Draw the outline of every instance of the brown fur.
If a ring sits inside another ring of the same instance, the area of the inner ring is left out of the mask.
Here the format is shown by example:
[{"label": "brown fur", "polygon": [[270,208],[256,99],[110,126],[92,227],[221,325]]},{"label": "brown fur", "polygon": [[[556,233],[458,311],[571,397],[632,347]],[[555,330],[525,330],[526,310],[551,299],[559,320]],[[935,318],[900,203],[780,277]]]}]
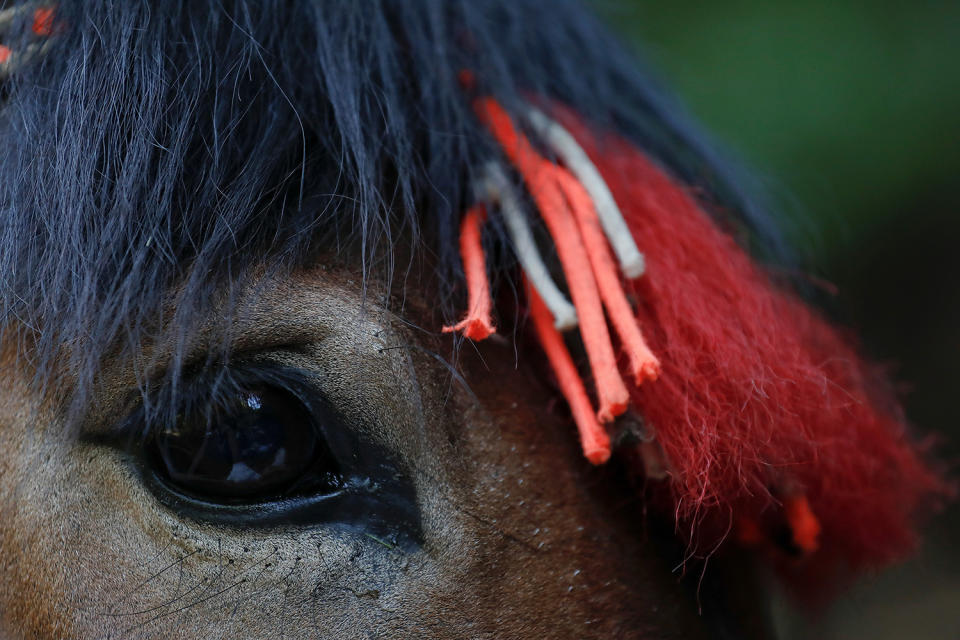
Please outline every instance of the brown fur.
[{"label": "brown fur", "polygon": [[[639,507],[611,485],[610,472],[592,468],[580,456],[570,421],[546,411],[552,393],[524,360],[516,368],[513,346],[496,340],[462,350],[462,364],[475,398],[427,351],[450,346],[360,301],[359,286],[345,275],[319,270],[267,286],[241,320],[236,342],[244,349],[262,351],[294,335],[311,343],[297,366],[326,370],[332,383],[324,392],[343,412],[364,412],[378,428],[368,435],[397,455],[414,479],[426,544],[411,554],[388,548],[364,536],[315,527],[246,530],[197,524],[163,507],[139,482],[122,453],[66,437],[58,412],[41,404],[28,388],[9,347],[3,357],[4,382],[0,396],[0,636],[6,638],[546,638],[704,638],[704,624],[655,544],[647,540],[636,516]],[[120,369],[107,375],[106,390],[85,430],[108,430],[122,415],[133,377]]]}]

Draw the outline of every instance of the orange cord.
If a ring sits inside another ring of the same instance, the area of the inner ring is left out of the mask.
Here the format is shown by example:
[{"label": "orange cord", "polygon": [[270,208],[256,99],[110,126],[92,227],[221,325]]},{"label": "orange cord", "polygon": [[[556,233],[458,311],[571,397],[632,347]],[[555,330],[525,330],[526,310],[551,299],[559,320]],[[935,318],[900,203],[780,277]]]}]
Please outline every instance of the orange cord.
[{"label": "orange cord", "polygon": [[657,380],[660,372],[660,363],[646,344],[634,313],[625,295],[617,267],[610,250],[592,199],[580,182],[567,169],[554,165],[550,165],[553,174],[575,215],[592,268],[602,300],[611,322],[627,352],[633,377],[638,385],[647,380]]},{"label": "orange cord", "polygon": [[611,455],[609,436],[598,421],[578,371],[564,343],[563,338],[554,326],[552,314],[534,288],[525,280],[528,300],[532,319],[541,345],[557,378],[562,393],[566,399],[579,432],[582,449],[585,456],[591,463],[597,465],[605,463]]},{"label": "orange cord", "polygon": [[814,553],[819,547],[819,536],[821,532],[821,525],[812,510],[806,496],[798,495],[785,499],[784,508],[787,521],[791,530],[793,542],[801,550],[807,553]]},{"label": "orange cord", "polygon": [[486,123],[510,160],[521,173],[554,241],[577,313],[581,329],[580,333],[593,371],[599,403],[598,418],[603,422],[609,422],[626,411],[629,401],[629,394],[618,369],[603,310],[600,294],[593,276],[589,258],[575,221],[562,191],[553,178],[553,164],[537,154],[528,141],[516,131],[509,116],[497,102],[489,97],[476,101],[476,109],[480,118]]},{"label": "orange cord", "polygon": [[0,64],[6,63],[10,59],[12,52],[10,48],[4,45],[0,45]]},{"label": "orange cord", "polygon": [[460,332],[466,337],[476,341],[484,340],[496,331],[491,319],[492,304],[489,281],[487,276],[485,254],[482,246],[481,227],[486,218],[486,212],[483,205],[476,205],[465,213],[461,223],[460,248],[468,291],[468,312],[465,318],[454,326],[443,326],[443,333]]},{"label": "orange cord", "polygon": [[581,240],[574,220],[558,187],[548,179],[542,171],[530,177],[530,189],[555,244],[578,316],[581,337],[593,370],[599,403],[598,418],[604,422],[609,422],[626,411],[629,401],[629,394],[619,372],[604,314],[600,295],[590,267],[589,258]]}]

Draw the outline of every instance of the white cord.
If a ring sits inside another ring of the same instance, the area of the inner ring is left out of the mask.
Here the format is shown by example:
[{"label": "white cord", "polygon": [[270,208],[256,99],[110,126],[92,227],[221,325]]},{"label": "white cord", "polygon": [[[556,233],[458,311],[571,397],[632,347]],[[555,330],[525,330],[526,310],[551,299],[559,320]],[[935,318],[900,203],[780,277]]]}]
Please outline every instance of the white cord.
[{"label": "white cord", "polygon": [[29,3],[15,6],[0,10],[0,28],[7,26],[9,24],[20,15],[37,8],[38,3]]},{"label": "white cord", "polygon": [[536,108],[530,106],[525,114],[530,125],[584,187],[592,199],[605,234],[617,257],[624,275],[631,279],[640,277],[644,273],[645,263],[643,255],[639,250],[613,197],[605,181],[586,153],[571,134],[558,123]]},{"label": "white cord", "polygon": [[539,252],[518,197],[501,166],[495,162],[490,162],[485,166],[480,191],[488,201],[497,203],[512,241],[517,258],[527,277],[553,315],[555,326],[560,332],[577,327],[577,316],[575,308],[566,298],[551,278],[548,270]]}]

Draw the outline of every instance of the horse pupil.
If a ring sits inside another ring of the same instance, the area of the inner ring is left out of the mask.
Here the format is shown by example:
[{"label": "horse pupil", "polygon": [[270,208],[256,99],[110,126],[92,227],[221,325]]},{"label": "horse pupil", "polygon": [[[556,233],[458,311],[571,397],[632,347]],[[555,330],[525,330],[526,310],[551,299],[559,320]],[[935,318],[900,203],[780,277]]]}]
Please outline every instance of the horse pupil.
[{"label": "horse pupil", "polygon": [[[285,495],[306,474],[316,466],[318,455],[324,447],[309,411],[294,395],[282,390],[264,387],[237,394],[226,406],[207,408],[184,415],[176,424],[155,434],[154,445],[162,472],[173,485],[189,494],[228,501],[252,501]],[[326,473],[333,473],[335,469],[320,469]]]}]

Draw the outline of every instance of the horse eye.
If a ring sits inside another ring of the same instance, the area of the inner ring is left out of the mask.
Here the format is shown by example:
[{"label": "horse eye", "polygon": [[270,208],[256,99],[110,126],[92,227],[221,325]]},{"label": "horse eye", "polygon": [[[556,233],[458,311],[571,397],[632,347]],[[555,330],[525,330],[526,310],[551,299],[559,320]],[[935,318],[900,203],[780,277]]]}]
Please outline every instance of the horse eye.
[{"label": "horse eye", "polygon": [[339,470],[310,411],[294,394],[282,389],[260,386],[237,392],[224,401],[182,412],[173,423],[156,428],[148,442],[155,470],[172,488],[192,497],[210,502],[227,504],[264,502],[309,492],[316,494],[334,492],[339,486]]}]

